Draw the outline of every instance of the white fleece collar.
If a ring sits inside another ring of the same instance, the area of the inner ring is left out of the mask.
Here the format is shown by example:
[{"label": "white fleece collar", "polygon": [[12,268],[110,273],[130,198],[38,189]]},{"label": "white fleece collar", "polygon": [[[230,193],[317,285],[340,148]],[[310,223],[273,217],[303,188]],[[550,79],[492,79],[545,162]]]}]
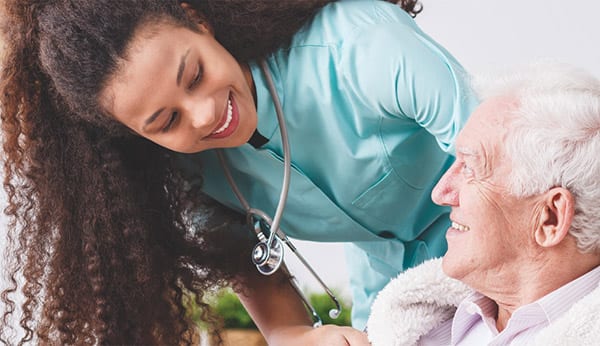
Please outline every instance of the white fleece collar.
[{"label": "white fleece collar", "polygon": [[[463,299],[473,292],[470,288],[459,281],[447,277],[443,272],[441,266],[441,259],[434,259],[406,271],[391,281],[378,295],[372,307],[371,314],[367,323],[368,336],[373,346],[393,346],[416,345],[420,337],[453,317],[457,307]],[[532,342],[532,345],[583,345],[600,345],[600,286],[571,307],[563,316],[541,331]]]}]

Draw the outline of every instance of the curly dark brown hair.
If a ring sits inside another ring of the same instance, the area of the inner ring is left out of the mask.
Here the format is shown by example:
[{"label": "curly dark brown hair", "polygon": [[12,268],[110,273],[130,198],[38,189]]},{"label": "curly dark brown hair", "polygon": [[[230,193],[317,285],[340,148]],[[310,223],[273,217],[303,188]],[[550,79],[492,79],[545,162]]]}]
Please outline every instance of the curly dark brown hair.
[{"label": "curly dark brown hair", "polygon": [[[2,31],[5,42],[0,79],[0,110],[4,158],[4,187],[9,201],[4,213],[9,217],[8,234],[10,256],[6,256],[9,287],[2,291],[1,299],[5,307],[0,324],[0,341],[8,344],[33,342],[40,344],[192,344],[197,335],[195,327],[186,314],[186,306],[191,299],[204,310],[203,317],[210,326],[218,322],[202,299],[207,289],[221,285],[242,285],[256,271],[250,266],[249,255],[253,237],[243,227],[237,215],[189,188],[174,168],[170,151],[130,133],[108,117],[97,103],[97,96],[121,59],[136,28],[151,21],[168,20],[183,26],[194,27],[176,0],[94,1],[56,0],[4,0],[2,11]],[[195,0],[190,2],[211,22],[219,41],[241,61],[260,57],[285,44],[297,30],[330,0],[244,0]],[[407,0],[400,5],[414,16],[420,11],[416,2]],[[20,330],[25,334],[16,342],[12,342],[12,333]],[[21,314],[17,327],[10,322],[20,310]],[[17,305],[19,293],[25,299]]]}]

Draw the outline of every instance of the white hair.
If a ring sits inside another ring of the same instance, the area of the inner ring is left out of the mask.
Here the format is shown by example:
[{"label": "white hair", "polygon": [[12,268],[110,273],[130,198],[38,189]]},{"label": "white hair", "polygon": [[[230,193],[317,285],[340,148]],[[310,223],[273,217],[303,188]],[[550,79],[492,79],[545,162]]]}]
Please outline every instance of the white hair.
[{"label": "white hair", "polygon": [[506,152],[512,163],[512,171],[508,178],[508,187],[514,195],[523,197],[543,193],[553,187],[561,186],[567,189],[573,194],[575,201],[575,215],[569,232],[576,240],[579,249],[583,252],[600,252],[600,81],[591,74],[568,65],[554,62],[540,62],[498,77],[474,77],[473,85],[481,100],[499,96],[513,96],[519,101],[506,140]]}]

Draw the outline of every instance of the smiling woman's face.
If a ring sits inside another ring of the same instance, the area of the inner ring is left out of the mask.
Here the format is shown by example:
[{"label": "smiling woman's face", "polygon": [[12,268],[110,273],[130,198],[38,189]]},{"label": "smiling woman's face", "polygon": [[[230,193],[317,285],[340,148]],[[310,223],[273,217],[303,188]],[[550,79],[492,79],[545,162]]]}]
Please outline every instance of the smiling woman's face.
[{"label": "smiling woman's face", "polygon": [[101,104],[113,117],[136,133],[166,148],[183,153],[193,153],[215,148],[237,147],[247,142],[256,128],[257,119],[255,103],[252,90],[253,82],[247,66],[242,67],[228,51],[218,42],[205,26],[199,25],[201,33],[164,22],[146,25],[137,31],[117,73],[111,78],[101,94]]}]

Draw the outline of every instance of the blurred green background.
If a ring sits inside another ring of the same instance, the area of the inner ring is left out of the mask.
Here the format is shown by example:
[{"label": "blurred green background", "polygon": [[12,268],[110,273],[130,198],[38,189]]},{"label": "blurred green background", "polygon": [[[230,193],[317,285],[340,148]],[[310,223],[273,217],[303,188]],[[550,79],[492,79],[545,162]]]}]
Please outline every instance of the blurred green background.
[{"label": "blurred green background", "polygon": [[[217,313],[223,319],[224,329],[258,329],[234,292],[229,288],[223,288],[210,297],[211,305]],[[329,317],[329,310],[336,307],[326,293],[312,293],[307,295],[311,303],[322,320],[324,324],[333,324],[343,326],[350,326],[351,322],[350,311],[351,305],[338,297],[338,299],[342,307],[342,311],[339,317],[335,319]],[[193,320],[202,325],[198,309],[193,304],[190,307],[190,313]]]}]

